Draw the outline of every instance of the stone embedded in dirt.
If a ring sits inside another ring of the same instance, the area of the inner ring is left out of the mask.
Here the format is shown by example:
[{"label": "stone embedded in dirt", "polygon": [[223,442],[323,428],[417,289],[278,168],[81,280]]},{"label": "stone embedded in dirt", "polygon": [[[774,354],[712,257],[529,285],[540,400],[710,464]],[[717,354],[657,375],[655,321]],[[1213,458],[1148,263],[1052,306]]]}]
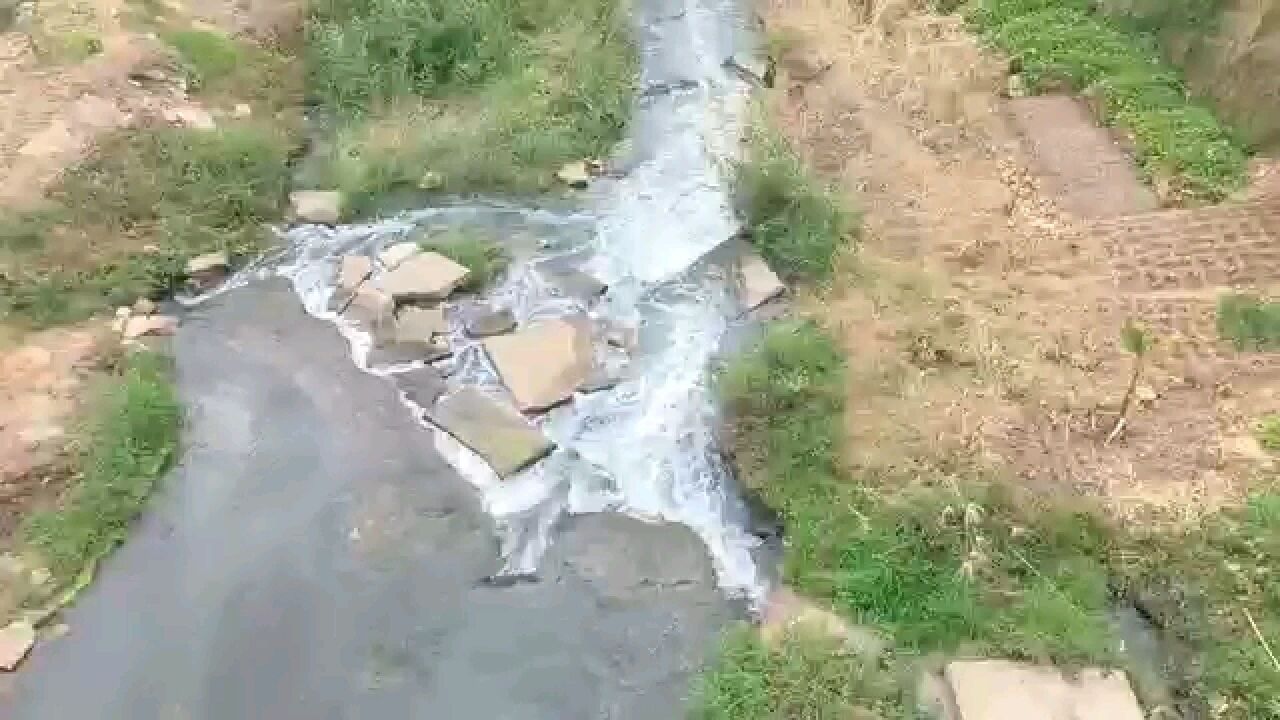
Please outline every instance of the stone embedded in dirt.
[{"label": "stone embedded in dirt", "polygon": [[468,386],[439,400],[426,414],[429,420],[483,458],[500,478],[507,478],[543,458],[554,448],[554,444],[515,409],[472,386]]},{"label": "stone embedded in dirt", "polygon": [[447,334],[448,327],[443,308],[439,306],[425,307],[416,307],[411,306],[400,309],[395,315],[395,334],[396,342],[430,341],[437,335]]},{"label": "stone embedded in dirt", "polygon": [[143,316],[139,315],[131,315],[124,324],[123,337],[128,340],[152,336],[167,336],[172,335],[176,332],[178,325],[178,319],[172,316],[160,315]]},{"label": "stone embedded in dirt", "polygon": [[955,698],[960,720],[1141,720],[1145,718],[1124,672],[1089,668],[1074,672],[1069,679],[1057,668],[998,660],[953,661],[946,667],[945,676]]},{"label": "stone embedded in dirt", "polygon": [[393,298],[397,305],[409,303],[442,301],[447,298],[470,274],[467,268],[438,253],[432,252],[423,252],[403,261],[393,270],[379,278],[379,286]]},{"label": "stone embedded in dirt", "polygon": [[475,338],[483,338],[506,333],[515,329],[517,323],[513,312],[505,307],[500,309],[486,309],[476,314],[469,319],[466,326],[468,335]]},{"label": "stone embedded in dirt", "polygon": [[203,130],[216,130],[216,123],[210,112],[196,105],[188,104],[172,107],[164,108],[162,112],[163,118],[171,125],[187,128]]},{"label": "stone embedded in dirt", "polygon": [[338,271],[337,282],[339,290],[349,293],[354,292],[372,273],[372,261],[367,256],[353,255],[342,257]]},{"label": "stone embedded in dirt", "polygon": [[420,253],[421,249],[417,243],[413,242],[402,242],[390,246],[384,249],[378,256],[379,263],[385,270],[393,270],[406,260]]},{"label": "stone embedded in dirt", "polygon": [[589,323],[585,317],[578,317],[542,321],[521,329],[512,334],[488,338],[484,342],[485,349],[502,379],[523,412],[544,410],[568,400],[582,384],[592,369],[593,361]]},{"label": "stone embedded in dirt", "polygon": [[331,225],[337,225],[341,218],[344,204],[343,193],[336,191],[294,191],[290,196],[291,217],[295,222]]},{"label": "stone embedded in dirt", "polygon": [[35,629],[29,624],[24,622],[13,622],[0,631],[0,670],[8,672],[14,671],[30,651],[34,644],[36,639]]},{"label": "stone embedded in dirt", "polygon": [[878,658],[889,648],[889,642],[883,635],[869,627],[850,624],[833,612],[802,596],[785,586],[780,586],[771,593],[768,599],[759,632],[767,645],[778,647],[789,633],[812,633],[838,642],[846,652],[868,659]]},{"label": "stone embedded in dirt", "polygon": [[833,66],[833,62],[814,48],[799,47],[785,53],[781,59],[790,79],[802,83],[809,82],[817,78]]},{"label": "stone embedded in dirt", "polygon": [[544,265],[538,268],[538,272],[542,279],[555,288],[563,295],[587,303],[606,293],[608,285],[587,273],[575,268],[558,268]]},{"label": "stone embedded in dirt", "polygon": [[761,256],[750,252],[739,260],[735,279],[743,311],[750,311],[769,301],[778,297],[785,292],[785,287]]},{"label": "stone embedded in dirt", "polygon": [[443,343],[421,340],[399,341],[376,346],[370,350],[367,359],[367,364],[371,367],[376,367],[407,364],[417,362],[430,362],[444,358],[451,354],[449,347]]},{"label": "stone embedded in dirt", "polygon": [[406,398],[424,409],[430,408],[447,389],[446,381],[440,371],[433,367],[426,366],[412,370],[394,374],[394,380],[397,388],[405,394]]},{"label": "stone embedded in dirt", "polygon": [[588,186],[590,179],[590,174],[587,162],[583,161],[575,161],[563,165],[555,174],[556,180],[572,188],[578,189],[582,189]]}]

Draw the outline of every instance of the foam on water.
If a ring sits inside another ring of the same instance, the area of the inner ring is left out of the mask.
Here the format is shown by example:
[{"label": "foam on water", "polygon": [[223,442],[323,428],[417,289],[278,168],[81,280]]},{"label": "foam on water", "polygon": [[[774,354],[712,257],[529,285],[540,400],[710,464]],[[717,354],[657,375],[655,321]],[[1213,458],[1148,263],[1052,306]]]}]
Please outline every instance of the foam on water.
[{"label": "foam on water", "polygon": [[[274,264],[275,272],[290,279],[308,313],[332,321],[351,344],[353,360],[361,367],[385,375],[405,368],[368,368],[370,337],[329,310],[339,257],[350,254],[375,255],[419,227],[482,225],[500,236],[532,238],[505,279],[481,299],[486,305],[510,307],[521,323],[583,311],[603,325],[638,328],[637,349],[628,356],[626,380],[610,390],[582,396],[536,420],[558,446],[554,453],[515,477],[500,481],[481,458],[446,433],[434,431],[435,447],[478,488],[485,507],[499,525],[507,572],[532,572],[565,514],[611,511],[687,525],[702,538],[714,560],[720,584],[729,593],[759,601],[767,581],[752,555],[759,541],[744,529],[746,513],[715,441],[716,412],[709,367],[739,311],[721,269],[701,259],[737,231],[723,168],[736,150],[748,89],[723,64],[735,51],[744,26],[731,0],[686,0],[678,6],[647,0],[636,9],[644,91],[638,100],[622,176],[594,183],[585,200],[590,212],[560,212],[492,202],[429,208],[377,223],[330,228],[303,226],[285,233],[287,249]],[[555,293],[535,270],[538,264],[569,259],[609,283],[608,294],[590,307]],[[450,385],[471,384],[499,394],[505,391],[481,347],[456,328],[449,339],[454,352],[446,367]],[[597,356],[612,361],[619,352],[599,342]],[[419,418],[421,409],[404,400]]]}]

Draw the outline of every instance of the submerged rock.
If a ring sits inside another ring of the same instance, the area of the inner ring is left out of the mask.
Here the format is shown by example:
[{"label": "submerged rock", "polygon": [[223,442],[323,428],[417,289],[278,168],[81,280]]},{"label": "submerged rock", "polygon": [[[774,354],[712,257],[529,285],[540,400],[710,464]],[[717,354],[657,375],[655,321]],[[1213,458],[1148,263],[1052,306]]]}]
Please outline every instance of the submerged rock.
[{"label": "submerged rock", "polygon": [[467,268],[438,253],[432,252],[422,252],[403,261],[394,269],[380,278],[379,284],[383,291],[390,295],[397,305],[420,302],[437,302],[445,299],[470,275]]},{"label": "submerged rock", "polygon": [[426,414],[429,420],[483,458],[499,477],[506,478],[545,457],[554,448],[554,444],[516,410],[476,388],[468,386],[439,400]]},{"label": "submerged rock", "polygon": [[507,333],[515,329],[517,322],[511,309],[503,308],[501,309],[486,309],[473,316],[467,323],[467,334],[475,338],[482,338]]},{"label": "submerged rock", "polygon": [[340,222],[343,210],[344,200],[343,193],[336,191],[296,191],[290,194],[290,216],[295,222],[334,225]]},{"label": "submerged rock", "polygon": [[522,411],[529,412],[544,410],[568,400],[583,383],[592,369],[593,360],[589,324],[585,317],[542,321],[509,335],[492,337],[484,341],[484,346],[491,360]]},{"label": "submerged rock", "polygon": [[960,720],[1055,720],[1059,718],[1073,720],[1143,720],[1144,716],[1124,672],[1092,668],[1081,669],[1067,677],[1057,668],[996,659],[951,662],[945,670],[945,678],[953,693]]},{"label": "submerged rock", "polygon": [[754,252],[745,255],[739,260],[735,277],[736,286],[743,311],[748,312],[782,295],[785,291],[785,287],[763,258]]},{"label": "submerged rock", "polygon": [[36,639],[35,629],[29,624],[25,622],[13,622],[0,631],[0,670],[10,672],[16,669],[30,651],[34,644]]}]

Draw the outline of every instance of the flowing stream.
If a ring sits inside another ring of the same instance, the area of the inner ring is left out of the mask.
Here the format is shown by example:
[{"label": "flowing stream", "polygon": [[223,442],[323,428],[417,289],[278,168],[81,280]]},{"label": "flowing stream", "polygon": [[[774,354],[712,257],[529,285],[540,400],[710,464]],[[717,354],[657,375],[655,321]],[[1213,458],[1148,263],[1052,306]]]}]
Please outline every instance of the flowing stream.
[{"label": "flowing stream", "polygon": [[[289,278],[309,314],[332,320],[350,342],[355,363],[371,372],[390,375],[410,367],[368,367],[369,337],[330,310],[339,259],[344,255],[377,253],[419,231],[450,227],[476,227],[505,240],[515,260],[507,277],[472,303],[512,309],[519,323],[586,311],[599,327],[633,328],[638,338],[630,354],[610,347],[598,336],[596,356],[606,364],[626,367],[625,380],[610,390],[582,395],[536,420],[558,447],[553,454],[513,478],[499,480],[482,460],[446,433],[431,428],[437,448],[480,492],[501,533],[506,573],[533,573],[565,514],[617,511],[639,518],[685,524],[702,539],[714,561],[720,586],[729,594],[758,602],[768,584],[757,558],[760,541],[746,530],[748,516],[715,439],[716,411],[711,384],[711,363],[742,315],[724,266],[714,251],[739,230],[727,185],[729,162],[736,156],[750,88],[726,60],[740,54],[749,32],[733,0],[687,0],[679,4],[642,0],[636,8],[637,43],[641,53],[641,86],[628,140],[610,164],[622,171],[594,181],[574,213],[495,202],[466,201],[430,207],[371,224],[338,227],[302,226],[287,232],[288,251],[276,271]],[[441,364],[451,387],[470,384],[503,394],[501,382],[480,345],[462,333],[458,303],[450,305],[452,357]],[[581,269],[609,285],[605,296],[587,303],[555,292],[537,271],[542,264]]]}]

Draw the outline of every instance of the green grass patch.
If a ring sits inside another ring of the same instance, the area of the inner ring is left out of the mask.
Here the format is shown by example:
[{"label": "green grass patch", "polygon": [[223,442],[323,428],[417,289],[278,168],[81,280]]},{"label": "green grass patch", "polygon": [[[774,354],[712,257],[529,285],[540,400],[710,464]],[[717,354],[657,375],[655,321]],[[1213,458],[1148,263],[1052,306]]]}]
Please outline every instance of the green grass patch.
[{"label": "green grass patch", "polygon": [[229,77],[234,74],[239,66],[246,62],[245,52],[237,41],[223,34],[207,30],[188,28],[163,32],[161,37],[179,53],[187,67],[191,90],[195,90]]},{"label": "green grass patch", "polygon": [[451,230],[421,241],[419,245],[423,250],[436,252],[467,268],[469,274],[464,284],[458,287],[464,291],[478,291],[490,285],[505,271],[510,262],[510,256],[503,248],[488,239],[470,232],[459,230]]},{"label": "green grass patch", "polygon": [[779,649],[766,648],[753,631],[743,629],[727,635],[716,665],[701,676],[695,690],[689,719],[696,720],[862,720],[908,717],[897,712],[902,705],[901,693],[892,680],[875,663],[837,649],[817,638],[788,637]]},{"label": "green grass patch", "polygon": [[1237,350],[1267,351],[1280,348],[1280,302],[1270,302],[1249,294],[1227,294],[1219,299],[1217,311],[1217,326],[1220,337],[1233,343]]},{"label": "green grass patch", "polygon": [[1271,413],[1260,419],[1255,426],[1255,434],[1260,445],[1269,452],[1280,453],[1280,413]]},{"label": "green grass patch", "polygon": [[745,160],[739,164],[736,178],[738,194],[747,211],[747,219],[752,242],[773,268],[788,281],[823,282],[831,276],[838,253],[852,238],[854,230],[853,216],[843,205],[838,192],[817,179],[784,137],[760,123],[751,136]]},{"label": "green grass patch", "polygon": [[1248,151],[1230,129],[1223,126],[1207,107],[1190,98],[1177,70],[1165,63],[1153,37],[1123,29],[1116,21],[1097,13],[1083,0],[1052,2],[1048,0],[981,0],[971,7],[969,18],[991,42],[1017,59],[1029,88],[1034,91],[1067,86],[1075,90],[1101,94],[1104,121],[1127,131],[1134,139],[1141,169],[1150,181],[1168,182],[1177,199],[1195,202],[1218,202],[1246,184]]},{"label": "green grass patch", "polygon": [[47,207],[0,223],[1,252],[0,313],[38,327],[76,320],[108,307],[170,291],[182,279],[187,257],[220,249],[234,255],[258,252],[268,238],[261,224],[278,218],[287,190],[289,139],[274,130],[241,124],[211,131],[166,128],[119,132],[102,141],[89,161],[70,170],[49,193]]},{"label": "green grass patch", "polygon": [[625,10],[614,0],[494,0],[482,3],[465,0],[364,0],[354,3],[314,3],[308,27],[308,86],[314,98],[334,112],[338,127],[325,152],[305,170],[303,180],[306,185],[344,190],[355,213],[370,214],[378,198],[394,193],[538,192],[549,188],[554,170],[569,160],[606,155],[621,137],[633,100],[635,61]]},{"label": "green grass patch", "polygon": [[60,509],[38,513],[29,518],[25,531],[27,541],[40,553],[58,580],[66,582],[120,544],[178,451],[182,409],[169,378],[168,360],[152,353],[136,353],[128,356],[101,400],[86,429],[83,451],[78,463],[81,475]]}]

